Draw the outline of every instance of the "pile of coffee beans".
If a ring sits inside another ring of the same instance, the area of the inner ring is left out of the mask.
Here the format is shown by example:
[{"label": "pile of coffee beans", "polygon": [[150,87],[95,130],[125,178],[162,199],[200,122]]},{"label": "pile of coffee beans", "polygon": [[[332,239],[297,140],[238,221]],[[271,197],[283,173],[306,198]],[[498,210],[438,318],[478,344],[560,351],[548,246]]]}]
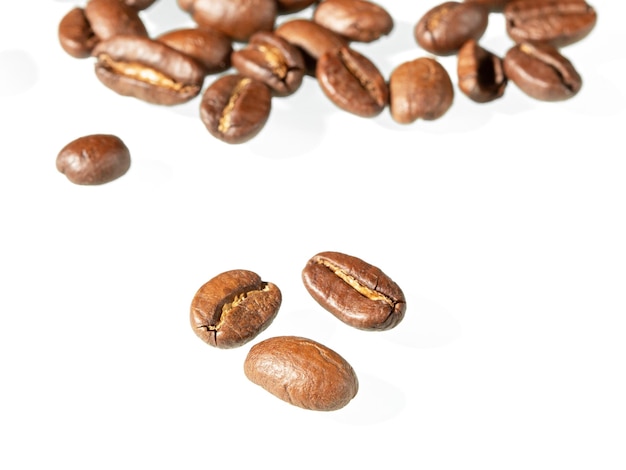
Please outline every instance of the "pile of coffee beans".
[{"label": "pile of coffee beans", "polygon": [[[357,375],[350,364],[335,351],[311,339],[292,336],[278,336],[262,341],[251,348],[244,362],[244,371],[247,378],[279,398],[293,405],[312,410],[329,411],[340,409],[356,396],[358,389]],[[400,287],[380,269],[356,257],[337,252],[322,252],[312,257],[306,264],[302,272],[302,280],[307,290],[321,306],[347,325],[365,331],[384,331],[395,327],[402,321],[406,308],[406,299]],[[282,300],[281,290],[272,283],[264,281],[255,272],[239,269],[222,273],[212,278],[199,288],[192,301],[190,311],[190,323],[195,334],[206,343],[221,350],[243,346],[265,331],[277,316]]]},{"label": "pile of coffee beans", "polygon": [[[408,125],[418,119],[434,120],[444,115],[453,104],[454,88],[448,72],[434,57],[417,57],[396,67],[387,79],[368,57],[350,47],[354,43],[369,43],[391,33],[395,22],[385,8],[369,0],[177,0],[178,6],[190,16],[198,27],[171,30],[153,38],[149,37],[139,13],[154,4],[155,0],[89,0],[84,8],[74,7],[60,21],[58,32],[60,44],[67,53],[76,58],[95,57],[95,74],[103,84],[117,93],[161,105],[175,105],[187,102],[201,94],[199,116],[209,133],[224,142],[235,144],[246,142],[258,134],[269,118],[274,97],[286,97],[297,91],[305,76],[315,77],[324,93],[337,107],[361,117],[375,117],[387,108],[395,122]],[[596,11],[583,0],[467,0],[444,2],[426,12],[414,25],[414,39],[422,49],[436,56],[458,55],[458,88],[473,101],[483,103],[502,97],[509,79],[525,93],[538,100],[558,101],[570,98],[580,90],[583,81],[572,63],[560,53],[560,48],[584,38],[596,25]],[[486,30],[490,13],[503,13],[506,19],[506,31],[515,44],[502,59],[478,43]],[[310,7],[313,11],[311,19],[283,17]],[[202,91],[206,77],[220,74],[217,78]]]}]

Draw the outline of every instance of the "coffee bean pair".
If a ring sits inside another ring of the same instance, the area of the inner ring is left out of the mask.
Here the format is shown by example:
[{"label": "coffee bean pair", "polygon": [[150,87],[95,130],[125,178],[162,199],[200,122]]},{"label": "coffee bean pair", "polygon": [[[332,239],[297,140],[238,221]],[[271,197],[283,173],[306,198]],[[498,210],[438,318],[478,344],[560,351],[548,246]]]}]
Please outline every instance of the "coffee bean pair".
[{"label": "coffee bean pair", "polygon": [[[457,68],[458,84],[461,91],[472,100],[479,103],[489,102],[502,97],[509,80],[513,82],[526,94],[536,99],[546,101],[562,101],[575,96],[582,87],[582,79],[570,61],[560,53],[560,48],[580,40],[589,34],[598,19],[595,10],[584,0],[465,0],[464,2],[447,1],[431,9],[423,15],[414,27],[414,39],[425,50],[439,56],[458,54]],[[515,43],[502,58],[480,46],[479,41],[487,28],[489,13],[502,13],[505,17],[507,34]],[[407,99],[400,100],[408,107]]]},{"label": "coffee bean pair", "polygon": [[[285,401],[306,409],[329,411],[343,407],[357,394],[358,380],[350,364],[334,351],[315,341],[303,337],[284,336],[271,338],[252,347],[245,361],[244,372],[249,379]],[[380,331],[392,329],[403,319],[406,308],[406,300],[400,287],[378,268],[356,257],[336,252],[322,252],[311,258],[302,271],[302,279],[306,289],[321,306],[347,325],[366,331]],[[195,334],[209,345],[222,349],[236,348],[248,343],[268,328],[277,315],[282,301],[281,290],[274,284],[264,281],[254,272],[239,269],[222,273],[212,278],[199,288],[192,301],[190,311],[190,323]]]}]

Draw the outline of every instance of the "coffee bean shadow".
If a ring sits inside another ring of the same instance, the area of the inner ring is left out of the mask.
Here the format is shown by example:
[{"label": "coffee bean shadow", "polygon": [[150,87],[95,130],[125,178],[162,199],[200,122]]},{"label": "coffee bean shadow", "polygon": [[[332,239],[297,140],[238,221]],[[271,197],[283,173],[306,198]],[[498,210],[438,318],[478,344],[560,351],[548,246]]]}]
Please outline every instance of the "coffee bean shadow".
[{"label": "coffee bean shadow", "polygon": [[365,373],[357,373],[359,382],[359,389],[355,398],[343,408],[334,412],[331,416],[334,420],[348,424],[358,426],[364,426],[377,424],[391,419],[400,414],[406,406],[406,396],[399,388],[392,384],[372,375]]},{"label": "coffee bean shadow", "polygon": [[608,70],[608,76],[618,77],[626,71],[626,60],[622,59],[609,64],[602,64],[601,68],[583,78],[583,86],[580,92],[575,97],[565,104],[570,111],[586,116],[600,117],[607,116],[612,116],[623,112],[626,107],[626,97],[621,89],[617,86],[616,82],[617,78],[611,80],[601,73],[600,70]]},{"label": "coffee bean shadow", "polygon": [[461,336],[462,331],[458,320],[442,306],[427,299],[419,298],[411,301],[403,321],[393,329],[386,332],[380,337],[385,340],[401,346],[418,349],[443,347],[451,343]]},{"label": "coffee bean shadow", "polygon": [[28,52],[18,49],[9,49],[0,51],[0,97],[18,95],[27,91],[33,87],[39,80],[39,70],[34,59]]}]

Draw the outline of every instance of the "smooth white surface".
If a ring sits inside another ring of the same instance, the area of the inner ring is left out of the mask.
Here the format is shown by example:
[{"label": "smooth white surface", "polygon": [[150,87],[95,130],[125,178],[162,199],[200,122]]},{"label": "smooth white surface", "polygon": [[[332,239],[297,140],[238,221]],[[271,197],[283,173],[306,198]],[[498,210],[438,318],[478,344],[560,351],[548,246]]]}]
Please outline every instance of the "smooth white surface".
[{"label": "smooth white surface", "polygon": [[[246,145],[230,146],[211,138],[198,117],[199,99],[174,108],[158,107],[114,94],[95,78],[92,61],[71,58],[57,45],[57,24],[69,9],[84,2],[40,0],[7,2],[0,17],[0,218],[0,469],[111,469],[368,468],[450,470],[573,469],[626,469],[626,382],[626,267],[625,36],[626,4],[617,0],[594,0],[600,21],[590,37],[563,50],[585,79],[580,95],[564,103],[542,103],[526,97],[511,83],[502,99],[484,106],[469,101],[457,89],[453,108],[439,121],[397,125],[386,112],[374,119],[361,119],[336,109],[310,78],[291,98],[274,99],[271,118],[259,136]],[[284,403],[246,380],[242,367],[249,345],[282,333],[306,336],[330,346],[351,362],[360,378],[360,393],[345,409],[330,413],[309,412]],[[302,286],[300,271],[310,257],[323,250],[339,250],[360,257],[384,270],[404,289],[409,303],[405,320],[393,331],[372,334],[351,329],[318,307]],[[284,301],[276,321],[251,344],[228,352],[209,348],[192,333],[187,312],[196,289],[214,275],[236,267],[253,270],[282,289]],[[119,135],[131,149],[132,167],[122,179],[99,187],[74,186],[54,168],[57,153],[68,141],[93,132]],[[354,46],[368,55],[386,76],[402,61],[426,55],[413,41],[412,26],[435,1],[380,1],[397,21],[393,33],[375,44]],[[172,0],[160,0],[142,15],[152,35],[193,23]],[[501,16],[493,14],[482,44],[500,55],[510,46]],[[441,58],[455,82],[455,58]]]}]

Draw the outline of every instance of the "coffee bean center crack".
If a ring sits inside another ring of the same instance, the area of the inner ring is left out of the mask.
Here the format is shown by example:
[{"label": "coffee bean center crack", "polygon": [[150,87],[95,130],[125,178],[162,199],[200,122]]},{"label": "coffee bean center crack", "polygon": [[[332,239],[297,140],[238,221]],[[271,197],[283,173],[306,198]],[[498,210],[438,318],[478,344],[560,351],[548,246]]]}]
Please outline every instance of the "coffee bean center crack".
[{"label": "coffee bean center crack", "polygon": [[232,112],[235,107],[237,101],[246,88],[252,80],[248,78],[244,78],[239,81],[233,90],[226,105],[223,110],[220,119],[219,118],[218,131],[221,133],[227,133],[232,125]]},{"label": "coffee bean center crack", "polygon": [[271,69],[273,74],[279,78],[279,79],[284,81],[287,75],[289,68],[279,51],[275,48],[268,46],[260,45],[256,47],[263,55],[267,61]]},{"label": "coffee bean center crack", "polygon": [[392,299],[383,294],[372,289],[362,284],[355,278],[344,271],[339,267],[325,260],[319,260],[318,262],[333,272],[334,274],[345,282],[362,295],[374,301],[381,301],[386,303],[393,307],[395,306],[396,302]]},{"label": "coffee bean center crack", "polygon": [[237,307],[246,301],[259,294],[270,290],[270,287],[266,282],[260,289],[248,291],[235,296],[232,301],[224,304],[221,309],[218,321],[214,325],[210,324],[200,326],[200,328],[206,329],[208,331],[218,331],[226,321],[229,314]]},{"label": "coffee bean center crack", "polygon": [[343,65],[349,72],[352,76],[354,76],[361,86],[363,88],[369,91],[370,95],[378,100],[379,96],[379,91],[373,82],[368,78],[368,74],[362,70],[360,66],[348,52],[344,50],[339,51],[339,57]]},{"label": "coffee bean center crack", "polygon": [[543,52],[529,43],[524,43],[519,46],[521,51],[542,62],[546,65],[552,68],[555,73],[559,76],[560,80],[564,87],[573,92],[576,88],[576,84],[570,73],[563,64],[551,55]]},{"label": "coffee bean center crack", "polygon": [[160,87],[171,89],[178,92],[191,88],[191,86],[178,82],[159,71],[155,69],[136,62],[116,61],[107,54],[103,54],[98,57],[99,64],[117,74],[121,75]]}]

